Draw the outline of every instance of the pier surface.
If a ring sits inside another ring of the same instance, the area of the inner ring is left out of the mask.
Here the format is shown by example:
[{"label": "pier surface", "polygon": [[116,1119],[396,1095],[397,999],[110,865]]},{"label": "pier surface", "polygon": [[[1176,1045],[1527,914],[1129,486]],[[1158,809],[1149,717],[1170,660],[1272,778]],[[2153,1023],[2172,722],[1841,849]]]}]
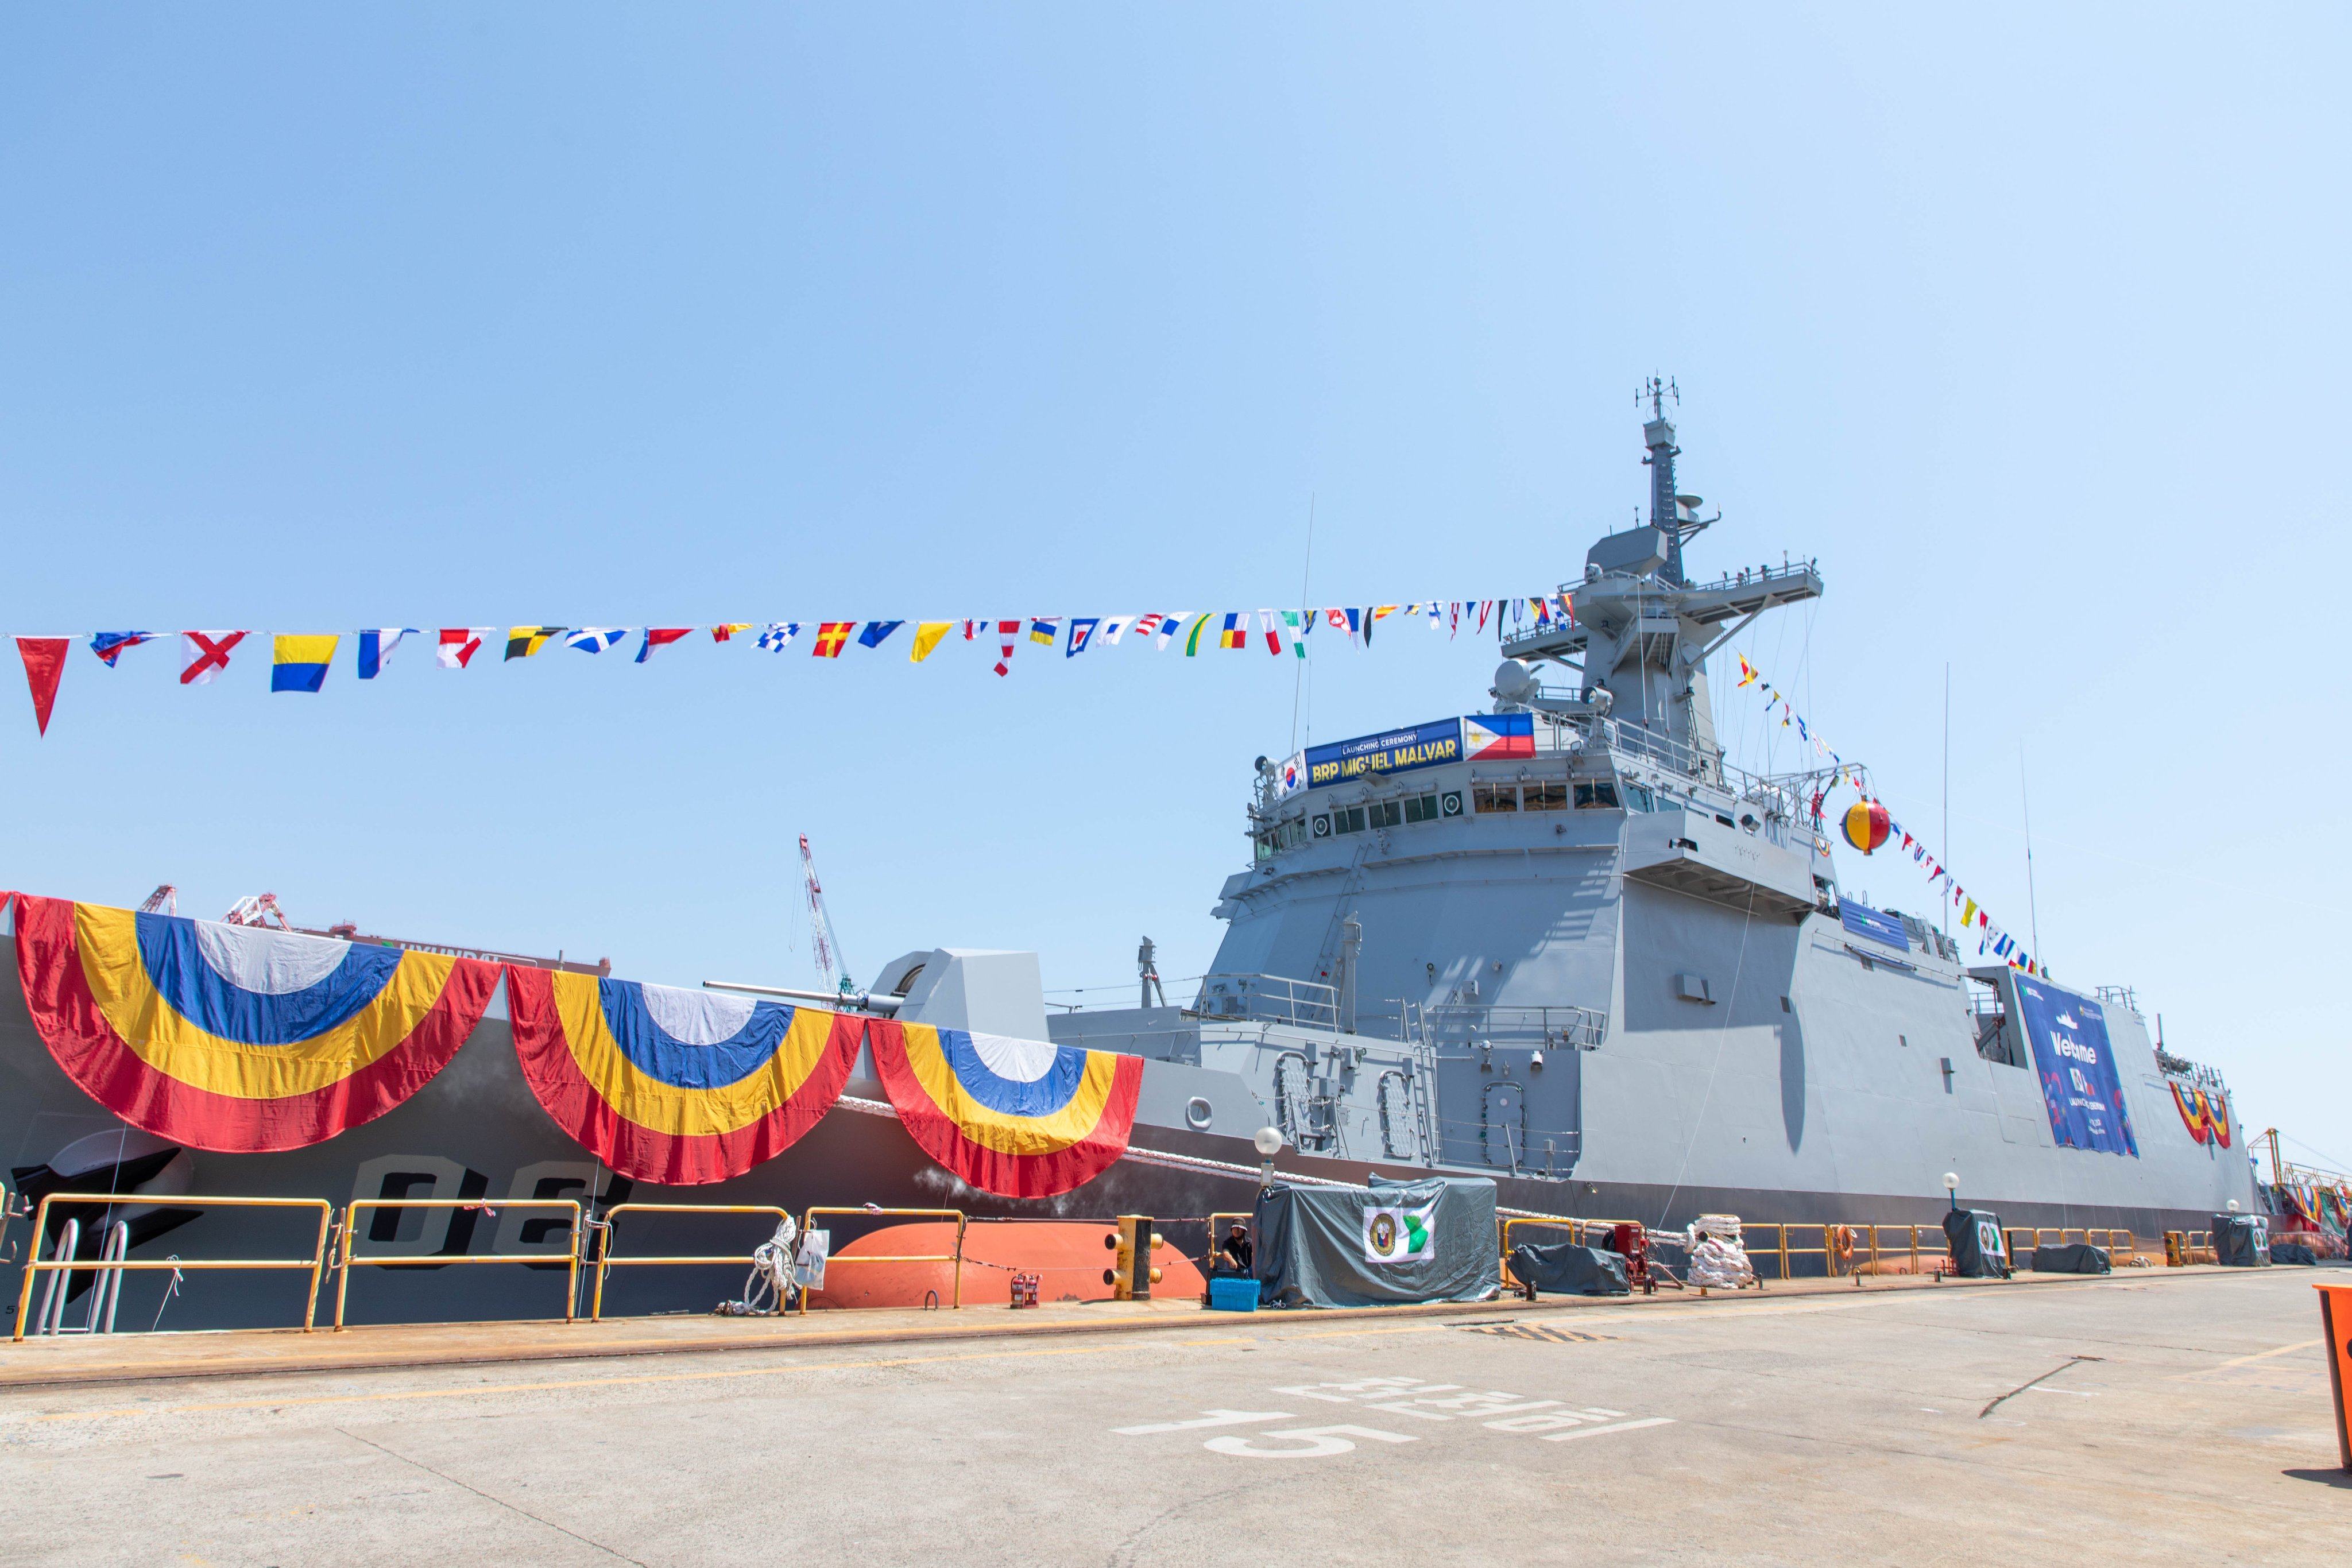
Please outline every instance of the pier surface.
[{"label": "pier surface", "polygon": [[535,1563],[1419,1563],[1517,1562],[2327,1563],[2352,1561],[2352,1480],[2339,1468],[2313,1281],[2341,1271],[2126,1271],[2112,1278],[1492,1306],[1442,1314],[1210,1314],[1168,1303],[1066,1315],[832,1314],[759,1340],[765,1324],[673,1322],[274,1335],[154,1336],[114,1356],[145,1363],[92,1382],[100,1346],[0,1346],[0,1448],[10,1480],[0,1555],[8,1563],[392,1563],[488,1559]]}]

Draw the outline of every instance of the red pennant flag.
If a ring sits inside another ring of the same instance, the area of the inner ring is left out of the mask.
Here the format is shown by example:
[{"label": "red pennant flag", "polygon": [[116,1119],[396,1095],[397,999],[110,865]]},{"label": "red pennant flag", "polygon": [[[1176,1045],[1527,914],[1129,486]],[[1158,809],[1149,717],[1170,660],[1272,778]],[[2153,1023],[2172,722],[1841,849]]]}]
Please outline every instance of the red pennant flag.
[{"label": "red pennant flag", "polygon": [[67,637],[19,637],[16,639],[26,670],[40,735],[45,736],[71,639]]}]

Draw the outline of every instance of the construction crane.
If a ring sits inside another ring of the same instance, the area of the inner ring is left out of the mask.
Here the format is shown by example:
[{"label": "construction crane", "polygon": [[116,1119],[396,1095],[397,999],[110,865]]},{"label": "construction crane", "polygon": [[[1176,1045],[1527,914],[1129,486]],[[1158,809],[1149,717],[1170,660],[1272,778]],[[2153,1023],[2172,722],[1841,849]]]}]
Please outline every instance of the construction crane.
[{"label": "construction crane", "polygon": [[222,918],[226,924],[247,926],[272,926],[279,930],[292,930],[290,925],[271,892],[242,897]]},{"label": "construction crane", "polygon": [[811,924],[814,961],[827,989],[846,994],[856,988],[841,956],[806,834],[799,835],[799,846]]},{"label": "construction crane", "polygon": [[141,913],[161,913],[175,916],[177,913],[177,890],[174,884],[163,883],[157,886],[139,907]]}]

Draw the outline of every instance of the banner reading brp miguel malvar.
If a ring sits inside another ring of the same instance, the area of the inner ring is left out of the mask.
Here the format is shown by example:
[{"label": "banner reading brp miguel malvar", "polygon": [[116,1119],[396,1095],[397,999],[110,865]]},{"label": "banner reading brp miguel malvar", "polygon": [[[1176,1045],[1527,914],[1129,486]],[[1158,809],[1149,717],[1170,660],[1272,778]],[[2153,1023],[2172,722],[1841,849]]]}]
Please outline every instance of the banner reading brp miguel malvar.
[{"label": "banner reading brp miguel malvar", "polygon": [[1403,729],[1311,747],[1305,752],[1307,788],[1320,788],[1370,775],[1398,772],[1461,760],[1463,754],[1461,719],[1448,718]]},{"label": "banner reading brp miguel malvar", "polygon": [[2031,1042],[2055,1140],[2060,1145],[2139,1156],[2123,1096],[2101,1003],[2021,974],[2012,975],[2021,1022]]}]

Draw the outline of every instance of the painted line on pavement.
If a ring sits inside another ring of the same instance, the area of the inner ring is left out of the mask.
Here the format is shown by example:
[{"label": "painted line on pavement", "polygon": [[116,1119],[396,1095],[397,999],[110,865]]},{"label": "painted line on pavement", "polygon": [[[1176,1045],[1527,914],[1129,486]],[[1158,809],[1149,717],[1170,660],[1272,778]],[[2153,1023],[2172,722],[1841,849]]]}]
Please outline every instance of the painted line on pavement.
[{"label": "painted line on pavement", "polygon": [[[1133,1348],[1123,1342],[840,1362],[806,1363],[704,1372],[649,1374],[449,1387],[211,1402],[177,1406],[41,1413],[16,1418],[29,1423],[278,1409],[334,1405],[358,1405],[572,1390],[725,1381],[818,1372],[877,1369],[1022,1358],[1120,1354]],[[1215,1347],[1255,1343],[1249,1337],[1171,1342],[1183,1346]]]}]

